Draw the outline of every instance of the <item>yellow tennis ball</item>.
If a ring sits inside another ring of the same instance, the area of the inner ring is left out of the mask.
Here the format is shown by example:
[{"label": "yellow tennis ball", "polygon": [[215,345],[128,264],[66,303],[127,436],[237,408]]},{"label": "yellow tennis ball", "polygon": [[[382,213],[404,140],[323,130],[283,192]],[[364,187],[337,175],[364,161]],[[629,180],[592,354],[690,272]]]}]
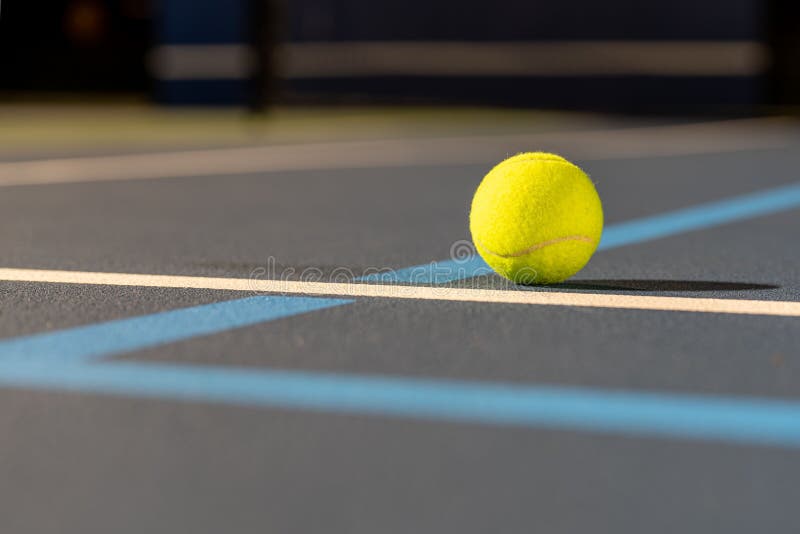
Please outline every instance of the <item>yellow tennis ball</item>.
[{"label": "yellow tennis ball", "polygon": [[563,281],[572,276],[584,267],[598,246],[602,234],[603,216],[601,201],[590,178],[578,167],[558,155],[540,152],[520,154],[505,160],[496,166],[484,177],[473,198],[470,215],[470,229],[475,246],[480,255],[497,273],[517,283],[528,284],[549,284]]}]

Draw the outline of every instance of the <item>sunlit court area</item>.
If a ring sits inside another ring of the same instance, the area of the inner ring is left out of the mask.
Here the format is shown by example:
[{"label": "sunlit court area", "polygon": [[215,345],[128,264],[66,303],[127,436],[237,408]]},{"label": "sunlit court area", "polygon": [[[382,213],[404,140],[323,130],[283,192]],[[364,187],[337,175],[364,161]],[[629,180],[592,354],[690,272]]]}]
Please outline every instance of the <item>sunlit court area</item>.
[{"label": "sunlit court area", "polygon": [[0,532],[9,534],[178,533],[565,533],[800,533],[800,80],[800,7],[788,0],[559,1],[384,0],[4,0],[0,6]]}]

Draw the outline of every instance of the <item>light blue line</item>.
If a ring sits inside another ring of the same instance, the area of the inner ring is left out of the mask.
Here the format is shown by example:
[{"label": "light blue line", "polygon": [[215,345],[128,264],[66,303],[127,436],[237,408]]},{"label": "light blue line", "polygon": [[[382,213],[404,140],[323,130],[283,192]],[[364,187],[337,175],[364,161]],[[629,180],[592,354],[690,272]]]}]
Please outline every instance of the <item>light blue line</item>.
[{"label": "light blue line", "polygon": [[691,231],[703,229],[741,220],[780,212],[800,206],[800,184],[791,185],[717,201],[659,215],[648,217],[610,226],[604,233],[600,246],[601,250],[653,240]]},{"label": "light blue line", "polygon": [[[610,225],[605,228],[601,242],[597,248],[601,251],[662,238],[755,217],[772,214],[800,207],[800,183],[699,205],[663,214]],[[382,278],[372,275],[371,281],[429,284],[438,284],[485,275],[492,271],[479,256],[459,260],[445,260],[410,267],[382,274]]]},{"label": "light blue line", "polygon": [[368,275],[360,278],[359,280],[369,282],[424,284],[442,284],[462,279],[491,274],[493,271],[479,256],[473,255],[461,259],[436,261],[401,269]]},{"label": "light blue line", "polygon": [[[54,332],[0,341],[0,360],[35,358],[44,363],[54,361],[70,362],[98,358],[187,339],[348,303],[353,300],[325,299],[290,296],[259,296],[91,325]],[[609,226],[598,248],[604,250],[751,217],[773,213],[800,206],[800,183],[779,188],[701,205],[669,213]],[[445,260],[363,277],[363,281],[377,281],[428,284],[440,284],[491,273],[491,269],[477,255],[457,260]]]},{"label": "light blue line", "polygon": [[[12,387],[54,388],[75,391],[297,409],[494,424],[500,424],[699,439],[719,439],[733,442],[800,447],[800,403],[788,401],[606,391],[599,389],[509,385],[332,374],[122,362],[86,365],[87,361],[125,351],[135,350],[351,302],[350,300],[260,296],[88,326],[0,342],[0,383]],[[800,206],[800,183],[607,227],[600,249],[608,249],[794,208]],[[450,260],[395,271],[394,282],[443,283],[482,274],[487,267],[478,257]]]},{"label": "light blue line", "polygon": [[717,440],[747,444],[800,447],[800,403],[792,401],[652,393],[552,386],[521,386],[493,383],[247,369],[133,362],[113,362],[86,366],[58,366],[46,367],[17,364],[0,364],[0,383],[13,387],[51,388],[94,393],[287,409],[310,410],[333,413],[358,414],[538,428],[547,428],[686,439]]},{"label": "light blue line", "polygon": [[305,297],[256,296],[112,321],[0,341],[0,362],[35,362],[40,365],[79,363],[124,352],[139,350],[203,335],[207,335],[349,303],[353,300]]}]

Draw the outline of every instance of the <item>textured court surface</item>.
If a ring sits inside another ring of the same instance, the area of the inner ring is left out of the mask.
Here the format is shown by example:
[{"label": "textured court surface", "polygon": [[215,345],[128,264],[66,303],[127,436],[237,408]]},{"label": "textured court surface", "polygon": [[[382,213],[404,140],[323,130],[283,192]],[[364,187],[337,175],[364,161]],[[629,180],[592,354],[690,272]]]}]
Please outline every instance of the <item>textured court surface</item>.
[{"label": "textured court surface", "polygon": [[[2,532],[437,532],[797,532],[800,465],[800,321],[799,317],[321,295],[286,295],[204,289],[4,281],[0,281],[0,526]],[[453,244],[468,238],[467,211],[472,192],[487,169],[506,154],[501,141],[482,150],[467,141],[446,160],[433,160],[413,137],[393,137],[365,164],[353,148],[328,168],[295,162],[249,172],[140,179],[126,175],[103,181],[0,186],[1,268],[235,278],[354,281],[374,268],[398,270],[421,264],[415,285],[460,290],[487,288],[524,292],[495,278],[431,274],[430,261],[448,265]],[[639,133],[586,135],[584,131],[636,126],[629,121],[576,123],[574,158],[594,178],[604,204],[610,240],[576,279],[549,292],[800,302],[797,237],[800,226],[800,131],[789,121],[740,121],[685,131],[650,120]],[[569,136],[554,126],[553,144],[570,157]],[[512,151],[525,142],[526,130],[515,123]],[[36,159],[31,149],[21,158],[4,151],[5,162]],[[531,133],[531,142],[547,142],[547,127]],[[63,157],[65,151],[43,149],[43,155]],[[476,264],[458,260],[467,274]],[[105,156],[126,151],[103,147]]]}]

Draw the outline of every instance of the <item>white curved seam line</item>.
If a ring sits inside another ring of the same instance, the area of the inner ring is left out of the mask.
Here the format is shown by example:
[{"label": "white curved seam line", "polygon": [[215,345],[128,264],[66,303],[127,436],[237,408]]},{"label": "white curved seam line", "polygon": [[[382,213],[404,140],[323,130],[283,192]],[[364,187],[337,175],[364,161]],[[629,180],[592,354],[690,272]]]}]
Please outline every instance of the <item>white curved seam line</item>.
[{"label": "white curved seam line", "polygon": [[490,250],[477,240],[475,240],[475,244],[481,249],[491,255],[506,259],[520,257],[554,244],[571,241],[578,241],[590,244],[594,242],[590,237],[579,235],[569,236],[553,239],[535,244],[529,248],[516,252],[508,254],[501,254]]}]

